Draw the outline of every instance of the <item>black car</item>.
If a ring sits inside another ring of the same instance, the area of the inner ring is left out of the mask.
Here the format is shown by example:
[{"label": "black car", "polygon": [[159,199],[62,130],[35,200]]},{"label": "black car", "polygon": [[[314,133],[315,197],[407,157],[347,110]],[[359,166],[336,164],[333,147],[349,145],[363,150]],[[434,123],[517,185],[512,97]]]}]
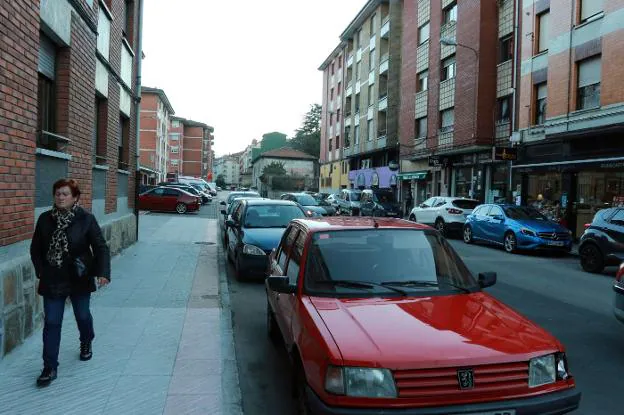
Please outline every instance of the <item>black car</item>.
[{"label": "black car", "polygon": [[285,200],[251,199],[243,199],[227,220],[227,231],[226,254],[229,260],[234,263],[237,279],[252,277],[264,277],[268,268],[268,256],[274,248],[278,246],[284,232],[291,220],[306,217],[306,213],[300,206],[293,202]]},{"label": "black car", "polygon": [[311,216],[315,214],[323,216],[334,216],[336,213],[336,209],[332,207],[330,203],[324,201],[320,201],[316,199],[311,195],[307,193],[288,193],[282,194],[280,198],[283,200],[289,200],[297,203],[309,212],[308,215]]},{"label": "black car", "polygon": [[359,212],[361,216],[388,217],[401,217],[401,208],[395,197],[393,192],[391,190],[377,189],[369,190],[367,189],[362,192],[360,203],[360,208]]},{"label": "black car", "polygon": [[[221,214],[224,224],[229,212],[230,205],[234,199],[239,198],[257,198],[261,196],[258,192],[249,191],[243,192],[244,191],[236,192],[232,192],[228,195],[227,199],[220,202],[220,205],[224,207],[221,208]],[[226,213],[222,213],[225,209]]]},{"label": "black car", "polygon": [[586,225],[586,229],[580,240],[579,251],[581,265],[585,271],[593,273],[601,273],[606,266],[619,266],[624,260],[624,208],[619,207],[617,208],[610,208],[601,210],[597,212],[591,224]]}]

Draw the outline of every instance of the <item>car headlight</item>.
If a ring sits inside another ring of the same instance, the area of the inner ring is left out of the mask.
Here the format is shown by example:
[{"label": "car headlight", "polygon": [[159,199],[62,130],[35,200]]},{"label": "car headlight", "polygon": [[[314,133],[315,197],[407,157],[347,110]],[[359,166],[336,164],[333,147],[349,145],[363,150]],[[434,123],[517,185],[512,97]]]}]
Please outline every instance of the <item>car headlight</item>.
[{"label": "car headlight", "polygon": [[325,383],[325,387],[328,392],[339,395],[344,395],[354,397],[379,398],[394,398],[397,396],[396,387],[391,373],[388,369],[349,367],[340,367],[330,366],[327,371]]},{"label": "car headlight", "polygon": [[522,234],[529,236],[537,236],[537,235],[533,230],[526,228],[522,228],[521,231]]},{"label": "car headlight", "polygon": [[531,388],[554,383],[557,377],[557,366],[555,356],[554,354],[544,356],[535,358],[530,360],[529,369],[529,387]]},{"label": "car headlight", "polygon": [[247,244],[243,245],[243,252],[244,254],[253,255],[266,255],[264,251],[258,247],[257,247],[253,245],[252,245]]}]

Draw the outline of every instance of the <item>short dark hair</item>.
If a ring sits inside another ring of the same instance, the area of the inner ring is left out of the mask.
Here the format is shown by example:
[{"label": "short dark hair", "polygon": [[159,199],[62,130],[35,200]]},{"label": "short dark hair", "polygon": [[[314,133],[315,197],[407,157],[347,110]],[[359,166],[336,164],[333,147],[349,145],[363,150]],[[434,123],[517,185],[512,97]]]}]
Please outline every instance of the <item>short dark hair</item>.
[{"label": "short dark hair", "polygon": [[76,180],[63,178],[56,181],[53,185],[53,194],[55,194],[58,189],[66,186],[70,188],[73,197],[79,198],[81,194],[81,192],[78,184]]}]

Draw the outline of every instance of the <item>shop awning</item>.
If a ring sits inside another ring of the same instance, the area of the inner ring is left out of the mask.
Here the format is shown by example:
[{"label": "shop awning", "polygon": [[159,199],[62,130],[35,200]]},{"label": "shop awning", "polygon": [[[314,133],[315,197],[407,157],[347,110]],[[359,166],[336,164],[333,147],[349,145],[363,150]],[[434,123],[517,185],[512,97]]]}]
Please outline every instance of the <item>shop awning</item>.
[{"label": "shop awning", "polygon": [[409,180],[413,179],[418,180],[422,180],[426,179],[429,172],[430,171],[424,170],[426,171],[407,172],[398,174],[398,178],[402,180]]}]

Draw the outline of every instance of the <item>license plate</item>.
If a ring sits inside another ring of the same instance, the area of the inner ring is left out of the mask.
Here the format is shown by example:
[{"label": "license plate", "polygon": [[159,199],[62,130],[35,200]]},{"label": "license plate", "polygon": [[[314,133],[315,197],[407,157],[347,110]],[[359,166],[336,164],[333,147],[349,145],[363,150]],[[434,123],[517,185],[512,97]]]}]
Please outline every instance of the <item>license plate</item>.
[{"label": "license plate", "polygon": [[387,212],[387,216],[396,216],[397,214],[398,213],[392,212]]},{"label": "license plate", "polygon": [[483,412],[479,412],[464,414],[467,415],[515,415],[517,411],[513,410],[501,410],[499,411]]},{"label": "license plate", "polygon": [[552,246],[556,246],[561,247],[559,246],[564,246],[565,242],[561,241],[550,241],[549,240],[548,245]]}]

